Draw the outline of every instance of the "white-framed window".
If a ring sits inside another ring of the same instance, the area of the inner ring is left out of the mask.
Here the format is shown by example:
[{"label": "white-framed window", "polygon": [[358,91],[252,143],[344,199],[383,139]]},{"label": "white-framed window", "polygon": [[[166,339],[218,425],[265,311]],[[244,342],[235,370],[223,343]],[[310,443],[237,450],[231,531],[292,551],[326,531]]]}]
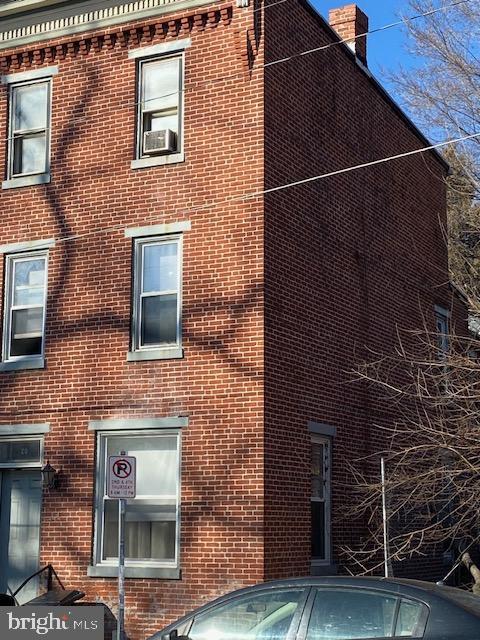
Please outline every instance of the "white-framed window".
[{"label": "white-framed window", "polygon": [[134,240],[134,289],[133,293],[132,344],[133,351],[144,351],[179,348],[181,344],[181,295],[182,235],[167,236],[143,238]]},{"label": "white-framed window", "polygon": [[49,173],[50,137],[51,103],[51,78],[44,78],[36,80],[9,84],[9,131],[7,180],[16,180],[31,176]]},{"label": "white-framed window", "polygon": [[137,134],[136,159],[148,158],[160,155],[177,154],[181,152],[183,146],[182,135],[183,87],[183,77],[184,57],[182,53],[138,60],[138,85]]},{"label": "white-framed window", "polygon": [[44,353],[47,285],[48,252],[43,251],[7,255],[5,262],[5,287],[3,337],[3,361],[16,361],[43,357]]},{"label": "white-framed window", "polygon": [[312,564],[329,564],[331,555],[330,547],[331,517],[331,442],[330,438],[312,434],[311,439],[311,548]]},{"label": "white-framed window", "polygon": [[125,541],[126,565],[132,567],[177,567],[179,563],[179,512],[180,490],[180,435],[178,430],[133,430],[98,432],[98,443],[94,561],[96,565],[118,566],[118,500],[107,498],[107,466],[108,456],[117,455],[121,452],[136,457],[136,498],[127,500],[126,505]]}]

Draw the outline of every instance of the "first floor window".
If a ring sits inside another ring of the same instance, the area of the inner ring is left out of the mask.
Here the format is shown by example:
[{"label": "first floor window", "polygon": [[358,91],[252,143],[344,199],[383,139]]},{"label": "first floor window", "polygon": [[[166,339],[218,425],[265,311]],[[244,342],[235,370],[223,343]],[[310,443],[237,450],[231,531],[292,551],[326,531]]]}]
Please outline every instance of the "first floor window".
[{"label": "first floor window", "polygon": [[10,255],[6,256],[4,317],[3,356],[4,361],[41,356],[43,356],[44,348],[45,318],[47,283],[47,256],[46,252]]},{"label": "first floor window", "polygon": [[14,84],[10,85],[9,157],[8,172],[8,178],[16,178],[28,175],[46,173],[48,168],[50,106],[50,97],[51,79],[32,82]]},{"label": "first floor window", "polygon": [[159,238],[140,239],[135,242],[135,249],[133,317],[133,350],[145,350],[180,346],[181,339],[180,332],[180,312],[181,308],[180,297],[181,267],[181,237],[164,236]]},{"label": "first floor window", "polygon": [[435,319],[436,339],[439,357],[444,358],[448,353],[450,347],[449,332],[449,320],[450,312],[443,308],[444,307],[435,306]]},{"label": "first floor window", "polygon": [[162,432],[129,431],[99,434],[99,484],[97,490],[96,537],[96,564],[114,564],[118,562],[118,500],[107,498],[107,467],[108,457],[122,453],[136,458],[137,475],[136,480],[136,498],[127,500],[126,504],[125,545],[126,562],[132,566],[166,566],[176,567],[178,562],[179,512],[179,459],[180,438],[179,433],[174,431]]},{"label": "first floor window", "polygon": [[311,553],[313,562],[325,563],[330,560],[330,476],[331,444],[329,438],[313,435],[311,445]]},{"label": "first floor window", "polygon": [[181,149],[180,136],[182,93],[182,71],[183,55],[172,56],[143,60],[139,64],[139,93],[137,132],[138,132],[137,151],[138,158],[161,153],[172,153]]}]

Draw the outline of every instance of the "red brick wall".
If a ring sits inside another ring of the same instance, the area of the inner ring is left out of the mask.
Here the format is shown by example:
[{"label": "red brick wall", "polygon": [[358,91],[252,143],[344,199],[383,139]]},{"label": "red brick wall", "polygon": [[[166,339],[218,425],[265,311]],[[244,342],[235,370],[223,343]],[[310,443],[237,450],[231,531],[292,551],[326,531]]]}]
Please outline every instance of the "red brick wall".
[{"label": "red brick wall", "polygon": [[[377,392],[351,381],[357,364],[393,350],[399,329],[420,329],[424,319],[433,328],[433,304],[449,305],[447,254],[439,223],[445,224],[444,166],[431,154],[419,155],[332,177],[265,196],[265,365],[266,511],[265,568],[267,578],[310,573],[310,437],[307,420],[331,424],[339,429],[333,443],[333,507],[341,514],[343,505],[352,503],[351,491],[343,485],[347,482],[346,463],[382,446],[383,435],[372,426],[378,420],[391,423],[393,416],[377,398]],[[265,180],[268,188],[425,146],[343,47],[336,46],[266,69],[265,76]],[[333,38],[325,24],[300,2],[275,7],[268,12],[265,34],[266,63],[332,42]],[[340,546],[357,543],[364,530],[361,522],[342,519],[333,525],[334,560],[341,565]]]},{"label": "red brick wall", "polygon": [[[189,27],[166,40],[189,36],[193,45],[186,50],[185,135],[185,163],[131,171],[134,145],[135,101],[135,62],[127,57],[130,48],[163,42],[161,19],[109,29],[114,46],[109,46],[103,32],[67,48],[68,39],[49,43],[42,65],[59,64],[59,73],[53,79],[52,140],[52,183],[0,192],[3,215],[0,243],[78,236],[75,240],[60,242],[50,252],[45,370],[0,373],[0,424],[50,422],[44,455],[61,473],[61,488],[43,495],[41,561],[53,563],[65,585],[86,590],[89,601],[98,597],[115,608],[117,580],[86,578],[91,558],[95,435],[87,429],[89,420],[189,415],[189,426],[182,430],[182,469],[181,580],[126,580],[127,632],[132,639],[142,638],[211,596],[263,578],[263,227],[261,199],[225,204],[224,198],[262,188],[263,137],[262,76],[246,74],[247,32],[252,26],[251,12],[226,4],[196,10],[199,18],[184,22]],[[184,359],[126,363],[129,346],[132,242],[124,237],[123,228],[183,220],[190,219],[193,228],[184,235],[183,333]],[[0,130],[7,132],[5,86],[1,88]],[[135,44],[136,28],[148,25],[154,36]],[[12,73],[10,53],[4,53],[3,72]],[[0,166],[5,166],[4,147],[0,146]],[[171,14],[168,21],[186,16]],[[17,70],[37,67],[35,63]]]},{"label": "red brick wall", "polygon": [[[107,30],[113,46],[102,38],[46,51],[42,64],[59,64],[60,73],[53,79],[52,184],[1,192],[3,221],[0,243],[79,235],[78,239],[59,243],[51,250],[45,370],[0,374],[0,424],[50,422],[52,431],[46,436],[46,456],[62,473],[61,488],[44,496],[42,528],[42,561],[53,562],[65,584],[86,589],[88,599],[99,597],[115,607],[116,580],[86,578],[91,551],[95,435],[87,430],[88,420],[189,415],[189,426],[183,430],[181,581],[127,580],[127,632],[137,640],[218,593],[270,577],[309,572],[309,435],[305,426],[309,418],[338,426],[333,462],[336,486],[344,479],[344,460],[370,448],[375,435],[366,418],[374,401],[361,386],[348,384],[350,372],[367,348],[391,348],[397,326],[418,327],[419,311],[444,300],[443,290],[432,288],[445,280],[446,256],[437,220],[444,212],[443,170],[433,156],[403,160],[267,196],[264,215],[262,199],[224,203],[225,197],[259,190],[422,145],[346,53],[338,47],[266,70],[265,115],[262,97],[263,16],[256,5],[243,10],[224,4],[234,17],[183,20],[184,31],[167,37],[191,36],[193,45],[186,50],[185,163],[131,171],[134,143],[135,64],[127,56],[144,25],[153,39],[141,39],[141,46],[162,41],[159,19],[137,24]],[[123,237],[124,227],[185,220],[193,222],[184,242],[183,327],[185,358],[181,360],[126,363],[129,340],[131,281],[131,243]],[[265,34],[269,60],[331,41],[323,26],[301,4],[289,3],[268,9]],[[354,539],[362,531],[360,523],[335,529],[336,544]],[[181,14],[168,16],[173,31],[181,24]],[[337,488],[333,498],[337,504],[350,497]],[[2,130],[7,133],[6,106],[0,112]],[[4,72],[12,73],[10,53],[3,60]]]}]

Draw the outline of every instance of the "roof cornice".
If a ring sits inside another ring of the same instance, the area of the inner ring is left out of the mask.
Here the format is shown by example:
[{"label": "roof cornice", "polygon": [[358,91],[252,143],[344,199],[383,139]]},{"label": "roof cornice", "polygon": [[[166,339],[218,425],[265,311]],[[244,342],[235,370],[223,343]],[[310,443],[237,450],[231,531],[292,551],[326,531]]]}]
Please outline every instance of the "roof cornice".
[{"label": "roof cornice", "polygon": [[[102,7],[92,10],[80,12],[66,12],[59,9],[57,15],[54,5],[61,3],[65,4],[64,0],[18,0],[4,5],[0,11],[0,49],[9,49],[19,46],[32,44],[54,38],[71,35],[129,22],[138,19],[148,18],[179,10],[183,10],[209,4],[209,0],[137,0],[133,2],[119,2],[113,6]],[[10,21],[14,12],[18,14],[31,16],[31,22],[14,28],[5,29],[6,24],[1,24]],[[39,13],[35,13],[36,9],[40,10],[52,6],[52,12],[46,15],[47,20],[38,21]],[[71,3],[70,10],[74,9]]]},{"label": "roof cornice", "polygon": [[21,12],[31,11],[44,8],[65,1],[63,0],[11,0],[10,2],[6,2],[0,6],[0,17],[7,16],[13,14],[17,14]]}]

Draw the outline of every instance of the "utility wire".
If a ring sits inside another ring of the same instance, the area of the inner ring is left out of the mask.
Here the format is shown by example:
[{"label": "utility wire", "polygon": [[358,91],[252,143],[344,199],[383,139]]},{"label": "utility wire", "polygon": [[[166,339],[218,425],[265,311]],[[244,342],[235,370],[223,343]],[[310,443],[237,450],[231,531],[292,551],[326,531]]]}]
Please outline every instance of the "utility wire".
[{"label": "utility wire", "polygon": [[473,1],[474,2],[479,0],[457,0],[456,2],[419,14],[403,18],[400,20],[383,26],[372,29],[349,38],[338,41],[332,42],[322,46],[294,54],[285,58],[280,59],[269,62],[261,66],[264,68],[278,64],[284,63],[294,59],[300,57],[328,49],[339,44],[347,44],[360,38],[396,27],[423,17],[427,17],[442,11],[453,8],[459,5],[465,4]]},{"label": "utility wire", "polygon": [[[472,2],[478,2],[478,0],[456,0],[455,2],[418,14],[409,17],[405,17],[398,21],[366,31],[353,37],[342,39],[311,49],[299,52],[286,57],[258,65],[253,68],[251,72],[257,72],[272,66],[286,63],[292,60],[325,50],[343,44],[347,44],[366,36],[400,26],[412,21],[454,8],[460,5]],[[137,102],[129,102],[126,106],[135,106],[175,95],[196,89],[226,80],[242,77],[242,71],[237,73],[219,77],[204,81],[193,81],[186,86],[179,90]],[[272,2],[268,7],[283,3],[289,0],[279,0],[279,2]]]},{"label": "utility wire", "polygon": [[291,0],[276,0],[276,1],[265,4],[262,6],[257,8],[252,11],[254,13],[259,12],[265,9],[290,1]]},{"label": "utility wire", "polygon": [[[211,208],[220,205],[249,200],[261,196],[317,181],[334,176],[343,174],[364,168],[415,155],[424,153],[428,151],[464,141],[479,138],[480,132],[474,134],[466,135],[458,138],[452,139],[410,151],[363,163],[318,175],[270,188],[262,190],[224,198],[218,200],[214,200],[208,203],[179,210],[178,213],[185,214]],[[70,236],[56,238],[56,242],[66,242],[112,231],[122,230],[129,227],[124,224],[116,224],[118,225],[93,230]],[[157,216],[154,218],[146,218],[143,222],[152,222],[158,220]]]}]

